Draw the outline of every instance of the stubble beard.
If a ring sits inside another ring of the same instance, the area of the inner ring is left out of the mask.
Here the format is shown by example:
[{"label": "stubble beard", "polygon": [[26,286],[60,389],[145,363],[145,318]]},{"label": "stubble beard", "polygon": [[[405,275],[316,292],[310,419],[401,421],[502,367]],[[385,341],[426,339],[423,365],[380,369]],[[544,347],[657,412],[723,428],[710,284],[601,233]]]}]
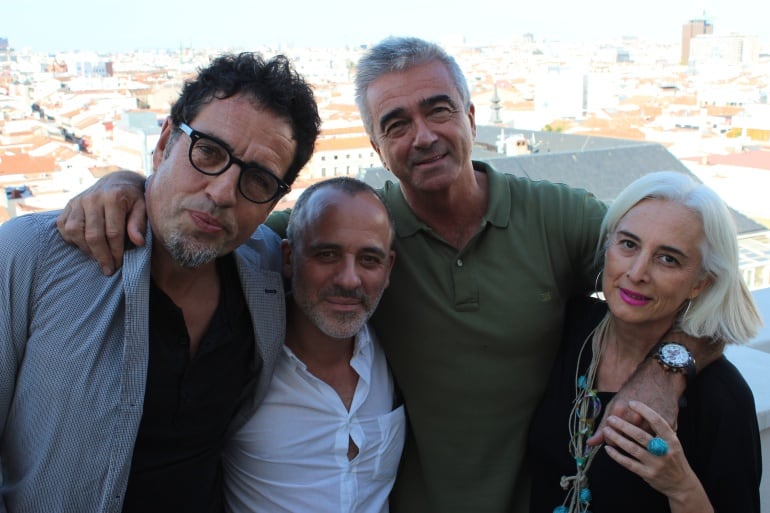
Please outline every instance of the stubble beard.
[{"label": "stubble beard", "polygon": [[221,248],[214,244],[205,244],[183,235],[179,231],[175,231],[163,242],[164,246],[174,261],[179,265],[185,268],[192,269],[198,268],[216,259],[219,255]]},{"label": "stubble beard", "polygon": [[[382,295],[382,290],[373,300],[354,292],[342,293],[338,290],[320,294],[316,301],[310,298],[294,295],[294,300],[310,321],[322,332],[329,337],[343,339],[351,338],[358,334],[373,313]],[[358,297],[362,299],[363,311],[343,312],[334,312],[330,314],[323,312],[320,306],[328,295],[338,296],[345,295],[349,297]]]}]

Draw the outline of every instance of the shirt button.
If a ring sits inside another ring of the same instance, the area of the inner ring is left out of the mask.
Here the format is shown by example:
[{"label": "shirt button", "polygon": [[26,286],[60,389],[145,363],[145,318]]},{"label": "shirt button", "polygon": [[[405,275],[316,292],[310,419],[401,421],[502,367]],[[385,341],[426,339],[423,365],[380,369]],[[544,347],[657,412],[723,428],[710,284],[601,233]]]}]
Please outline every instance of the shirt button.
[{"label": "shirt button", "polygon": [[461,259],[457,259],[456,264],[458,267],[462,267],[463,265],[463,260]]}]

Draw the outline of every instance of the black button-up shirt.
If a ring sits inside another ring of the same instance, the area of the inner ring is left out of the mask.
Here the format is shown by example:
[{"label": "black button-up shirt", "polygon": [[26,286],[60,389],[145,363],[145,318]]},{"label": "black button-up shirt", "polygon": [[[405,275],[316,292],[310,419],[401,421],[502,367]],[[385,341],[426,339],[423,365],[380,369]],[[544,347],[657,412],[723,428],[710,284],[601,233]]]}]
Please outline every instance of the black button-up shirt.
[{"label": "black button-up shirt", "polygon": [[150,341],[149,364],[143,414],[134,450],[131,470],[123,509],[124,513],[173,512],[220,513],[223,509],[223,496],[221,454],[228,425],[255,385],[257,375],[254,364],[254,338],[250,314],[245,301],[233,254],[217,259],[217,269],[222,286],[218,305],[196,355],[191,358],[189,340],[182,312],[153,281],[150,294]]}]

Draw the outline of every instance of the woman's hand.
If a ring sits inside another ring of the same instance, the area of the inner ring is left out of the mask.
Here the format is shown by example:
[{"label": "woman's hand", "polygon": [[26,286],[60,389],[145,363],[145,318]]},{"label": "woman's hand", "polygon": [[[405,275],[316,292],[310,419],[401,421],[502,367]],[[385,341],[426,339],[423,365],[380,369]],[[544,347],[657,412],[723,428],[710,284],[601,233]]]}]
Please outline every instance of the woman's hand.
[{"label": "woman's hand", "polygon": [[656,455],[647,450],[653,435],[616,416],[610,416],[604,428],[605,450],[614,461],[639,476],[655,489],[668,497],[672,513],[698,512],[714,511],[702,486],[687,460],[676,433],[661,416],[645,404],[632,400],[628,406],[643,418],[653,430],[654,436],[663,440],[667,447],[665,454]]}]

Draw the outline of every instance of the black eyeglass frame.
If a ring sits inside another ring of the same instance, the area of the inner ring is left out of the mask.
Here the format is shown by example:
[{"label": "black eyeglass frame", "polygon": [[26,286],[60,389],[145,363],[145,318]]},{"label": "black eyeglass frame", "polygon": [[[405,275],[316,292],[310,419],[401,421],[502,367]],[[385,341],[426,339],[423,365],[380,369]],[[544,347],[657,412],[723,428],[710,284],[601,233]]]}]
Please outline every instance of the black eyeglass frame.
[{"label": "black eyeglass frame", "polygon": [[[257,164],[248,164],[241,160],[233,156],[227,144],[217,138],[196,130],[191,127],[183,122],[178,125],[179,129],[187,135],[190,139],[190,143],[188,151],[188,160],[195,170],[207,176],[219,176],[228,170],[234,162],[240,167],[240,172],[238,180],[238,188],[241,195],[249,201],[258,204],[262,204],[269,203],[287,194],[291,188],[287,183],[267,169]],[[222,169],[216,172],[206,171],[200,168],[194,163],[192,153],[196,142],[202,139],[213,141],[224,149],[228,159]],[[274,194],[269,198],[265,200],[256,200],[250,197],[245,194],[241,185],[244,174],[248,170],[255,170],[269,177],[277,184],[277,188]]]}]

